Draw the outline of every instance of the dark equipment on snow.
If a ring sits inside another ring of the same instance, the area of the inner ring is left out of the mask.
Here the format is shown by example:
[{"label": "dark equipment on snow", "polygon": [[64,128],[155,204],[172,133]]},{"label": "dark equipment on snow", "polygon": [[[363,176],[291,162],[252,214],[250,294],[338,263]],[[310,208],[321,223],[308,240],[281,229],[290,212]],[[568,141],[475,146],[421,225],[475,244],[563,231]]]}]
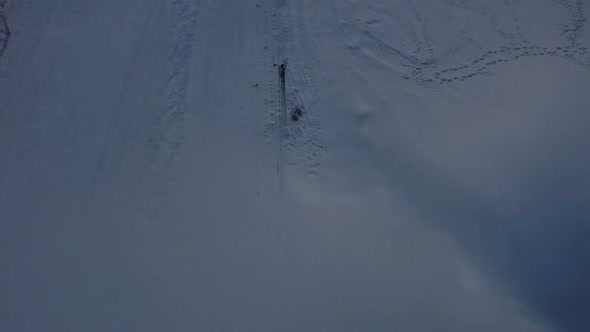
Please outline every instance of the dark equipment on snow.
[{"label": "dark equipment on snow", "polygon": [[301,108],[297,107],[292,111],[291,118],[294,121],[298,121],[301,116],[303,115],[303,110],[302,112]]}]

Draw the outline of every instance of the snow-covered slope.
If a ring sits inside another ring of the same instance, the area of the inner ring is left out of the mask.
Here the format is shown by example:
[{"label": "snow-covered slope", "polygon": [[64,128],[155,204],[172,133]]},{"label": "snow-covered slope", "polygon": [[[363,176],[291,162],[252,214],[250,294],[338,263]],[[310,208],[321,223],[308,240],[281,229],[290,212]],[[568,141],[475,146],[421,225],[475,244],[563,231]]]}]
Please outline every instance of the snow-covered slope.
[{"label": "snow-covered slope", "polygon": [[[56,0],[0,0],[0,68],[0,284],[0,330],[18,331],[586,331],[590,325],[585,313],[590,306],[586,215],[590,181],[586,174],[590,161],[586,150],[590,77],[590,59],[585,4],[583,0],[457,1],[174,0],[106,1]],[[279,65],[286,62],[285,106],[282,110]],[[290,117],[295,109],[302,110],[297,122]]]}]

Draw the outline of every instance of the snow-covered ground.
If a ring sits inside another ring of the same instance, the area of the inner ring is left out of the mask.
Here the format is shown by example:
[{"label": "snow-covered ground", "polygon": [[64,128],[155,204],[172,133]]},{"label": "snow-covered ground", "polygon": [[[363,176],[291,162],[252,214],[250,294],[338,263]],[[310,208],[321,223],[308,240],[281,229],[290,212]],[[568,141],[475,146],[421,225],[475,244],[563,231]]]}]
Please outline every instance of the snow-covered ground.
[{"label": "snow-covered ground", "polygon": [[[590,254],[587,200],[590,196],[589,157],[590,52],[586,0],[485,1],[481,0],[126,0],[0,0],[0,65],[0,331],[589,331]],[[286,110],[281,110],[279,65],[286,61]],[[303,112],[297,122],[290,117],[296,108]]]}]

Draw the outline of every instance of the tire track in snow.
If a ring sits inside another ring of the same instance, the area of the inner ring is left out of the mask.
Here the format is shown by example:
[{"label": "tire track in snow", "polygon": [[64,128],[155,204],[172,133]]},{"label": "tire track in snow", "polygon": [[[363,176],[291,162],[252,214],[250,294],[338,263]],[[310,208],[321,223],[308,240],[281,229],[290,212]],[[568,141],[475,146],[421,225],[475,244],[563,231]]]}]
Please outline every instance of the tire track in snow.
[{"label": "tire track in snow", "polygon": [[169,7],[172,17],[172,21],[170,45],[171,53],[168,60],[168,74],[165,92],[166,103],[165,108],[157,117],[155,121],[156,133],[149,138],[150,143],[157,154],[158,163],[167,168],[181,149],[184,139],[183,124],[187,110],[187,105],[193,47],[195,40],[195,29],[199,12],[199,0],[172,0]]}]

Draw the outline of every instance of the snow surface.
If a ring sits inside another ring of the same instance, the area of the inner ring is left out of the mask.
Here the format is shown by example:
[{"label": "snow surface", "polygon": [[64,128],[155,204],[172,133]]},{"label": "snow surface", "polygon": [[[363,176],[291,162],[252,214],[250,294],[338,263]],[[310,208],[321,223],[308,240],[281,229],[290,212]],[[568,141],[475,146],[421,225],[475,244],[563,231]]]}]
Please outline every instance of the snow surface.
[{"label": "snow surface", "polygon": [[[587,228],[588,168],[590,59],[585,0],[478,1],[474,0],[126,0],[1,0],[0,45],[7,44],[0,61],[0,331],[587,331],[590,326],[585,309],[590,308]],[[286,83],[287,113],[299,106],[303,112],[299,122],[280,112],[278,65],[287,59]]]}]

